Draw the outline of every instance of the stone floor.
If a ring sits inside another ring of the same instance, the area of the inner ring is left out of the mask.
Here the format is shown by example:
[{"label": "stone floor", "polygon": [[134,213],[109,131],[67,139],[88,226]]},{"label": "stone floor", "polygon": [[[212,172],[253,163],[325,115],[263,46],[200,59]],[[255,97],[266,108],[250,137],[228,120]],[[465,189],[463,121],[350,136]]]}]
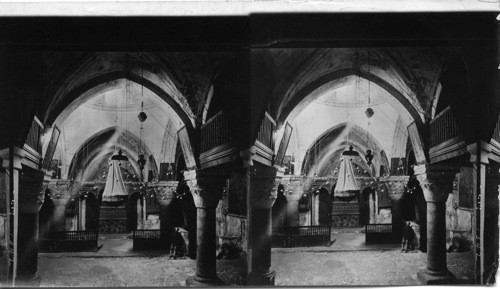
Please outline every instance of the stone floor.
[{"label": "stone floor", "polygon": [[[125,235],[114,234],[109,236],[101,235],[99,241],[100,249],[96,252],[46,253],[39,253],[38,273],[42,278],[40,286],[47,287],[68,287],[72,286],[85,287],[145,287],[186,286],[185,279],[195,274],[196,260],[188,258],[174,259],[169,259],[169,252],[163,251],[132,251],[132,240]],[[239,260],[217,260],[217,269],[218,275],[227,285],[240,286],[245,284],[246,274],[246,257],[242,256]]]},{"label": "stone floor", "polygon": [[[276,273],[276,286],[306,286],[317,285],[329,286],[338,285],[342,286],[351,285],[361,286],[366,285],[376,286],[401,285],[420,285],[417,276],[417,271],[426,267],[426,253],[418,252],[401,253],[399,245],[390,244],[386,245],[364,245],[364,233],[344,233],[335,235],[336,241],[329,247],[291,248],[272,248],[272,266]],[[463,284],[471,284],[473,276],[473,252],[447,253],[449,270],[457,277],[456,283]]]},{"label": "stone floor", "polygon": [[[185,278],[195,274],[196,260],[188,259],[169,259],[167,255],[158,257],[117,257],[89,258],[73,257],[51,258],[43,257],[39,258],[38,273],[42,276],[41,287],[69,287],[73,286],[84,287],[145,287],[186,286]],[[228,285],[239,286],[244,284],[245,267],[243,258],[236,260],[217,260],[217,271],[220,278]]]},{"label": "stone floor", "polygon": [[[335,242],[329,247],[287,248],[272,248],[272,266],[276,273],[276,285],[284,286],[339,285],[419,285],[416,275],[417,271],[425,267],[426,253],[401,253],[398,245],[372,245],[368,246],[364,244],[364,233],[344,233],[335,235]],[[131,240],[124,238],[98,240],[103,247],[97,252],[75,253],[39,253],[38,273],[42,276],[41,287],[66,287],[70,286],[97,287],[112,287],[123,286],[132,287],[185,286],[185,279],[195,273],[196,260],[188,259],[169,260],[167,252],[132,252],[131,247]],[[217,271],[220,278],[227,284],[233,286],[245,285],[246,265],[245,256],[235,260],[217,260]],[[461,284],[471,283],[473,268],[473,252],[448,254],[448,266]]]}]

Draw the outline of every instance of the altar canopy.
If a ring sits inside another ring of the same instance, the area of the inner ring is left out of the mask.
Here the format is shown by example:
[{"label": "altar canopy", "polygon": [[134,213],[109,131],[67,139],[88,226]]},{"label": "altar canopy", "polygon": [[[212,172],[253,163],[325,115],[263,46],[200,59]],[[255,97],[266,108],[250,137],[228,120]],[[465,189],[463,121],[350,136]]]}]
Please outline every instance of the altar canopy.
[{"label": "altar canopy", "polygon": [[348,150],[344,152],[341,157],[338,180],[336,186],[334,190],[334,196],[335,196],[342,200],[349,201],[355,198],[360,189],[355,177],[354,171],[351,159],[359,155],[357,152],[353,151],[352,145]]},{"label": "altar canopy", "polygon": [[123,201],[124,197],[127,197],[128,195],[122,176],[120,168],[128,159],[127,157],[122,155],[121,149],[116,156],[115,154],[111,159],[105,187],[102,197],[102,201],[107,202],[114,202],[114,203]]}]

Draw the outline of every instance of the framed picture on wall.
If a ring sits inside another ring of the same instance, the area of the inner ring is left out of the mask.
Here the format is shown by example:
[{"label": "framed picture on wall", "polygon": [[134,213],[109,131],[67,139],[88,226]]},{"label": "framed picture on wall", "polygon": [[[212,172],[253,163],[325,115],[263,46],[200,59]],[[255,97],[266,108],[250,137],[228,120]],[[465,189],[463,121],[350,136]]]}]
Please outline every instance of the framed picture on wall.
[{"label": "framed picture on wall", "polygon": [[58,127],[55,125],[54,126],[49,144],[43,160],[43,165],[41,166],[45,169],[48,169],[50,165],[57,146],[57,143],[60,135],[60,131]]}]

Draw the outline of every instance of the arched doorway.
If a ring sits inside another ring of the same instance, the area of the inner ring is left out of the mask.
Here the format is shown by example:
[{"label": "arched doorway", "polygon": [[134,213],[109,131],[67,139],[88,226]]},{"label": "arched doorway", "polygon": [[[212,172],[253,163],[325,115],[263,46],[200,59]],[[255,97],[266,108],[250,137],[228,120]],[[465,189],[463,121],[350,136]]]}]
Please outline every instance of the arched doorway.
[{"label": "arched doorway", "polygon": [[79,200],[80,206],[80,210],[79,229],[89,231],[98,231],[99,225],[99,202],[95,195],[91,192],[87,192],[80,196]]},{"label": "arched doorway", "polygon": [[287,200],[285,196],[285,191],[283,185],[280,184],[278,187],[278,191],[277,198],[272,208],[272,224],[273,228],[279,228],[287,226],[288,222],[287,221]]},{"label": "arched doorway", "polygon": [[44,201],[40,210],[39,215],[39,238],[42,238],[46,236],[51,230],[53,211],[54,213],[54,206],[51,199],[50,195],[51,193],[49,189],[48,188],[45,192]]},{"label": "arched doorway", "polygon": [[319,191],[318,196],[318,225],[330,225],[331,223],[331,219],[332,201],[329,193],[327,189],[323,188],[322,187]]},{"label": "arched doorway", "polygon": [[128,202],[127,211],[127,231],[131,231],[139,229],[143,227],[145,222],[146,214],[144,199],[140,192],[134,192],[129,198]]},{"label": "arched doorway", "polygon": [[376,206],[375,191],[372,187],[368,187],[364,189],[363,190],[360,199],[360,225],[366,225],[374,222],[375,221],[376,211]]}]

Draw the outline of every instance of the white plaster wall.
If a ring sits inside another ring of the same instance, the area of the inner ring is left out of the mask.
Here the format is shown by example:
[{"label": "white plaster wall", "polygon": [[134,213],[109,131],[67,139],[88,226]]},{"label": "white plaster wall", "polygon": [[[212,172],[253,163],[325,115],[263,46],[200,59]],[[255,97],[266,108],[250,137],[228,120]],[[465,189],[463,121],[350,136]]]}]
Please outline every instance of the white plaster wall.
[{"label": "white plaster wall", "polygon": [[[349,117],[348,117],[346,108],[329,106],[316,102],[312,103],[299,114],[292,124],[293,131],[286,155],[295,155],[295,174],[300,174],[302,163],[306,153],[316,139],[324,132],[332,127],[349,119],[351,123],[355,124],[366,130],[368,121],[365,115],[366,107],[360,107],[349,109]],[[391,157],[390,152],[392,147],[395,128],[399,114],[389,104],[385,103],[376,106],[372,106],[376,114],[370,119],[370,133],[381,145],[390,160]],[[348,131],[344,130],[343,134],[339,138],[338,143],[342,142],[347,136]],[[334,143],[333,147],[339,145]]]},{"label": "white plaster wall", "polygon": [[[63,178],[67,177],[69,166],[73,157],[83,143],[91,136],[106,128],[113,126],[117,126],[132,133],[139,138],[140,132],[140,123],[137,117],[140,109],[113,111],[96,109],[84,104],[71,113],[65,121],[60,125],[61,133],[56,151],[54,155],[54,159],[62,158],[62,174]],[[161,160],[167,162],[174,162],[175,154],[175,148],[177,140],[177,130],[182,126],[177,117],[173,117],[171,109],[166,108],[166,104],[152,106],[144,110],[148,116],[147,120],[143,124],[143,134],[142,141],[148,146],[158,163],[160,155],[162,142],[169,119],[172,121],[168,134],[170,137],[166,145],[170,148],[167,154],[167,158]],[[112,103],[116,102],[125,105],[125,100],[120,98],[120,90],[108,92],[110,95],[105,95],[106,101]],[[45,141],[45,149],[49,142]],[[108,144],[113,146],[113,143]]]}]

